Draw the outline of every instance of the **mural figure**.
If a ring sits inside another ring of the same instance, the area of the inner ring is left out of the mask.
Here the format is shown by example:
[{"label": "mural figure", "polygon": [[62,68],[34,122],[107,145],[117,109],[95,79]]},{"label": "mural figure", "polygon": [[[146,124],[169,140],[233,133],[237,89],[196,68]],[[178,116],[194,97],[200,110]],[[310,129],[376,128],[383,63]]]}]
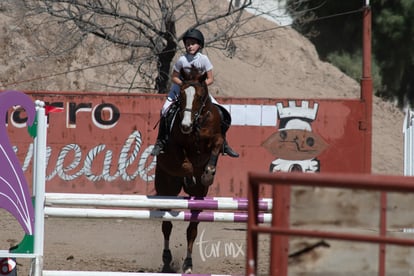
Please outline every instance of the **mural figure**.
[{"label": "mural figure", "polygon": [[309,172],[320,172],[320,161],[316,158],[326,149],[327,144],[318,134],[313,132],[311,124],[317,117],[318,103],[314,103],[312,108],[309,107],[309,101],[302,101],[300,106],[297,106],[295,101],[289,101],[286,108],[281,102],[276,104],[280,122],[278,131],[271,135],[262,145],[272,154],[278,158],[271,162],[270,168],[270,172],[288,172],[292,171]]}]

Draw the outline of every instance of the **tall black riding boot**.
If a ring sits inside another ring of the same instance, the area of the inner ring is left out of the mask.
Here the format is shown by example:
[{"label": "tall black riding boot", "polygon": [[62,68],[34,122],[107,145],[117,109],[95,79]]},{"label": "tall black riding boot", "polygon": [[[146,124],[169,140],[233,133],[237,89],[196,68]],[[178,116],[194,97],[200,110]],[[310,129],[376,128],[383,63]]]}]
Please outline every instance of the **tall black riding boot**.
[{"label": "tall black riding boot", "polygon": [[[239,157],[239,154],[232,149],[228,144],[226,139],[224,139],[223,148],[223,154],[226,154],[231,157],[235,158]],[[225,137],[225,134],[222,135]]]},{"label": "tall black riding boot", "polygon": [[227,154],[228,156],[236,158],[240,155],[232,149],[228,144],[226,138],[226,133],[229,128],[231,124],[231,117],[229,112],[223,107],[217,104],[216,103],[216,107],[217,107],[220,114],[221,120],[221,131],[224,139],[223,146],[223,154]]},{"label": "tall black riding boot", "polygon": [[153,156],[157,156],[161,153],[163,153],[165,148],[167,144],[168,138],[168,132],[167,127],[166,120],[165,116],[161,116],[159,124],[159,128],[158,131],[157,140],[151,152],[152,157]]}]

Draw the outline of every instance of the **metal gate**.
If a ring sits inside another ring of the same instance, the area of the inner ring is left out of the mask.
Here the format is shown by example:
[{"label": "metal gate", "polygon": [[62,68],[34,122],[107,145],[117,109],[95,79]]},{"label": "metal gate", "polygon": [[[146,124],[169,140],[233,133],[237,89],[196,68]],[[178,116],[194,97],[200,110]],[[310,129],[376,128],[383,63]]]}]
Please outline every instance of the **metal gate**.
[{"label": "metal gate", "polygon": [[[248,176],[248,197],[249,201],[248,212],[246,275],[252,276],[257,274],[258,254],[258,234],[271,234],[271,250],[269,275],[287,276],[289,236],[300,236],[373,243],[380,244],[378,276],[385,276],[385,245],[390,244],[404,246],[414,246],[414,240],[401,238],[389,237],[386,234],[386,192],[395,192],[414,193],[414,177],[361,174],[336,174],[328,173],[322,174],[282,173],[271,174],[250,172]],[[368,235],[299,229],[290,228],[289,218],[290,192],[290,186],[310,186],[349,189],[361,189],[373,191],[381,191],[379,235]],[[273,208],[271,225],[259,223],[258,219],[259,209],[258,200],[260,186],[270,186],[272,190]]]}]

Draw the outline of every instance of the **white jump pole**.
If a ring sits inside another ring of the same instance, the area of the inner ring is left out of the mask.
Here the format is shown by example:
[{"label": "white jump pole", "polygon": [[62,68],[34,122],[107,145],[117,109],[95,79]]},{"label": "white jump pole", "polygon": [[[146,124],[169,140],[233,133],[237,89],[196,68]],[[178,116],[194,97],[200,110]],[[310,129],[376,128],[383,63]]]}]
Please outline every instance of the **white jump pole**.
[{"label": "white jump pole", "polygon": [[37,276],[42,276],[44,247],[44,209],[45,187],[46,161],[46,146],[47,126],[44,103],[40,101],[35,101],[37,118],[37,134],[34,140],[33,177],[33,191],[35,195],[35,222],[34,249],[35,257],[32,263],[32,275]]},{"label": "white jump pole", "polygon": [[[242,198],[220,197],[200,198],[182,197],[160,196],[132,195],[98,194],[56,193],[46,193],[46,200],[45,204],[51,206],[56,205],[99,206],[114,207],[137,208],[177,209],[193,209],[216,210],[247,210],[247,199]],[[272,199],[268,198],[264,198],[259,200],[259,210],[264,211],[272,211]]]}]

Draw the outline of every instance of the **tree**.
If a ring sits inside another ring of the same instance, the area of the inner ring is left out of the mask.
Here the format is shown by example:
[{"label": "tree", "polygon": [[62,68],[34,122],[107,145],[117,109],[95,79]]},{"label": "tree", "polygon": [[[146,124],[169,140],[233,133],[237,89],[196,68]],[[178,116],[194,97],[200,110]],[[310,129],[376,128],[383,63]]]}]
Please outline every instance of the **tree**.
[{"label": "tree", "polygon": [[234,48],[233,36],[249,17],[243,16],[245,9],[251,5],[251,0],[233,0],[229,1],[211,0],[206,6],[206,0],[22,0],[26,10],[25,19],[34,32],[49,32],[48,41],[40,41],[50,54],[61,54],[72,50],[80,46],[90,36],[96,37],[111,45],[116,45],[128,53],[124,61],[136,65],[136,72],[125,77],[132,83],[138,76],[154,86],[158,93],[166,93],[169,85],[169,77],[173,60],[179,48],[179,43],[185,31],[190,28],[200,28],[206,35],[206,46],[214,47],[231,52]]},{"label": "tree", "polygon": [[373,21],[374,49],[377,60],[381,68],[384,88],[377,94],[385,98],[397,99],[400,106],[403,106],[407,104],[414,105],[414,31],[414,2],[410,0],[395,1],[389,0],[384,0],[377,3],[374,0],[373,7],[374,20]]},{"label": "tree", "polygon": [[[413,64],[414,56],[414,1],[410,0],[395,1],[391,0],[383,0],[381,1],[371,1],[371,5],[373,17],[372,27],[373,47],[373,69],[379,68],[377,75],[380,80],[373,79],[381,84],[375,85],[377,95],[387,99],[396,100],[401,107],[408,103],[414,104],[414,68]],[[340,1],[306,0],[301,1],[293,0],[288,0],[289,12],[294,19],[293,27],[303,34],[307,35],[315,45],[321,58],[329,61],[342,60],[346,57],[353,56],[353,62],[357,62],[359,53],[361,53],[362,9],[365,1],[359,0]],[[354,66],[349,62],[350,66],[340,69],[351,75]]]},{"label": "tree", "polygon": [[343,51],[351,54],[361,49],[361,41],[362,32],[361,28],[362,22],[361,16],[362,0],[333,1],[319,0],[287,0],[288,13],[294,18],[293,27],[301,33],[308,37],[317,49],[321,59],[326,60],[329,54],[336,51]]}]

